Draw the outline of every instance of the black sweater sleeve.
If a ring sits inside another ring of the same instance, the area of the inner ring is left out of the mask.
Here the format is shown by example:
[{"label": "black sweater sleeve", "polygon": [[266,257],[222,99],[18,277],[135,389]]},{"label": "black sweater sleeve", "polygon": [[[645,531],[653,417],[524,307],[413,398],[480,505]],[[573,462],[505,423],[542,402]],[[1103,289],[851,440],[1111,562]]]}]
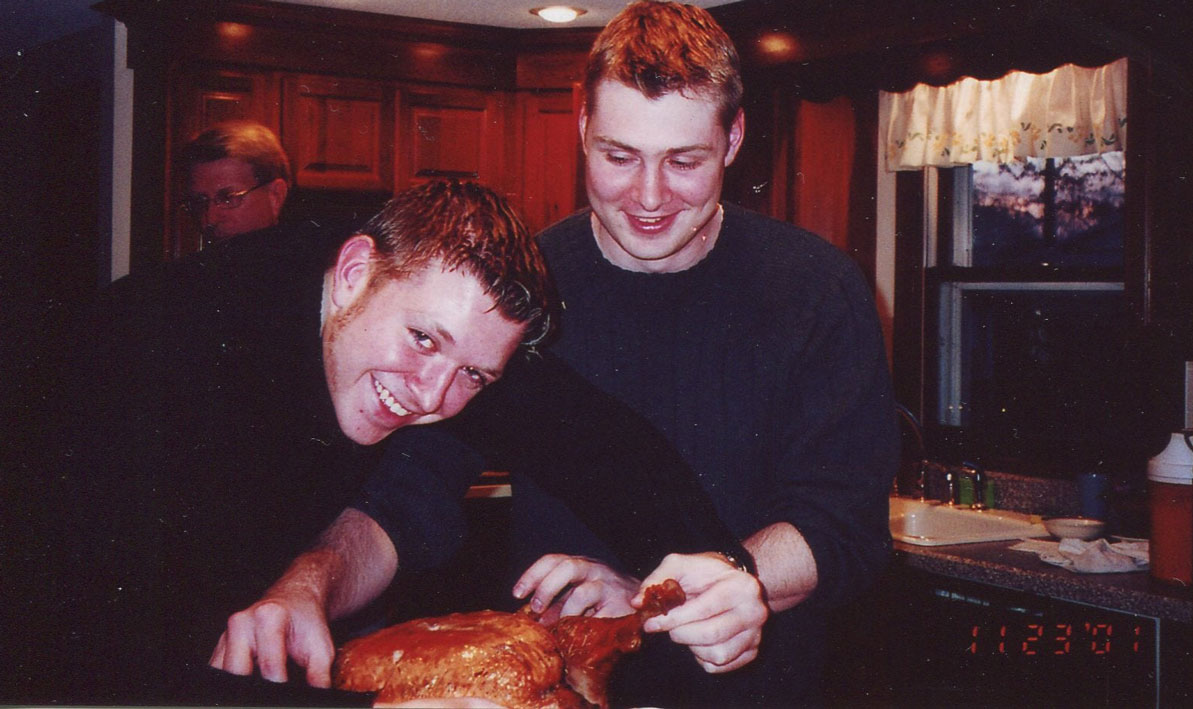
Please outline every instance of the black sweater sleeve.
[{"label": "black sweater sleeve", "polygon": [[634,573],[644,574],[654,569],[666,554],[722,551],[743,560],[749,555],[720,519],[694,473],[673,446],[651,424],[620,401],[594,387],[554,355],[535,353],[510,365],[503,387],[495,388],[492,396],[455,423],[461,434],[508,468],[533,477],[539,485],[566,504]]},{"label": "black sweater sleeve", "polygon": [[[745,559],[749,555],[721,521],[694,474],[673,447],[650,424],[621,403],[590,385],[550,353],[531,353],[512,360],[501,382],[485,391],[458,416],[429,430],[395,436],[386,455],[388,467],[372,485],[371,501],[358,505],[392,535],[402,560],[412,559],[410,549],[417,549],[417,560],[430,563],[451,553],[449,534],[444,535],[444,519],[455,523],[459,514],[447,514],[444,495],[458,500],[479,471],[474,455],[482,456],[488,469],[522,472],[561,500],[607,544],[627,570],[642,576],[655,568],[666,554],[720,551]],[[410,495],[393,493],[418,488],[423,502],[414,502]],[[443,554],[424,554],[429,547],[438,547]],[[471,465],[452,463],[470,457]],[[379,507],[379,499],[391,501]]]},{"label": "black sweater sleeve", "polygon": [[774,438],[780,443],[767,496],[756,503],[770,521],[787,521],[796,527],[808,544],[817,563],[818,581],[812,602],[838,606],[869,587],[890,560],[891,544],[888,523],[888,496],[899,452],[894,400],[877,319],[860,273],[852,267],[840,274],[820,306],[804,343],[800,363],[784,386],[785,396],[780,399],[785,415],[778,418]]}]

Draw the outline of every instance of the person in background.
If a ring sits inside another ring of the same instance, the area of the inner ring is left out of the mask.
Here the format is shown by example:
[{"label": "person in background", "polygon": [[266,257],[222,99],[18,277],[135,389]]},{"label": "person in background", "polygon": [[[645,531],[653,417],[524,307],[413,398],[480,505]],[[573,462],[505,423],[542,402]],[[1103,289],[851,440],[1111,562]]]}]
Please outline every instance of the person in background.
[{"label": "person in background", "polygon": [[[746,558],[675,546],[656,568],[644,568],[590,508],[605,504],[604,496],[568,483],[566,475],[524,475],[525,466],[512,463],[514,527],[510,543],[519,576],[512,593],[547,614],[621,615],[641,601],[640,588],[670,576],[681,583],[690,600],[669,614],[648,621],[645,651],[622,660],[610,695],[626,705],[693,706],[798,706],[818,701],[828,610],[863,591],[884,568],[890,553],[886,498],[899,456],[894,398],[873,298],[857,265],[812,233],[721,202],[722,181],[745,136],[737,50],[712,17],[700,8],[668,2],[635,2],[614,18],[595,41],[585,79],[586,98],[580,118],[590,208],[548,229],[540,238],[563,302],[558,339],[545,349],[599,390],[634,411],[633,426],[657,431],[694,471],[720,518],[749,553]],[[231,617],[211,664],[242,675],[258,669],[268,678],[283,679],[287,657],[301,664],[314,684],[326,683],[333,651],[325,624],[380,594],[393,576],[403,488],[425,468],[435,469],[467,457],[425,429],[393,441],[386,452],[390,474],[369,482],[365,500],[309,554],[304,554],[261,600]],[[590,427],[576,426],[565,442],[540,435],[538,445],[599,455],[584,444],[617,420],[605,420]],[[645,515],[659,514],[670,488],[615,499]],[[475,406],[441,429],[458,429],[481,411]],[[620,475],[617,484],[631,486],[635,472]],[[492,394],[511,390],[508,377]],[[516,438],[515,423],[502,430]]]},{"label": "person in background", "polygon": [[291,173],[289,161],[276,135],[263,125],[250,121],[236,120],[217,124],[198,134],[182,148],[177,160],[186,190],[179,204],[181,209],[193,219],[200,232],[204,246],[239,234],[275,226],[278,222],[291,185]]}]

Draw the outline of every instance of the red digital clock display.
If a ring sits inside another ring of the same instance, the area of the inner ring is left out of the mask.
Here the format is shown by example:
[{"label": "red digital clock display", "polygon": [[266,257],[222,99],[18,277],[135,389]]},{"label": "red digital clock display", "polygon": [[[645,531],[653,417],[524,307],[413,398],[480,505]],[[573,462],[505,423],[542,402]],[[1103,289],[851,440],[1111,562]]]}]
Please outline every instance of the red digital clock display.
[{"label": "red digital clock display", "polygon": [[915,571],[903,571],[898,589],[883,601],[892,619],[887,620],[889,659],[895,706],[1020,706],[1028,696],[1030,706],[1158,706],[1159,678],[1158,663],[1159,624],[1156,618]]},{"label": "red digital clock display", "polygon": [[1091,657],[1103,656],[1118,657],[1137,655],[1142,651],[1147,652],[1147,633],[1143,625],[1138,623],[1086,621],[1046,622],[1040,619],[1025,618],[1014,623],[990,622],[971,625],[969,642],[965,652],[972,656],[1068,656]]}]

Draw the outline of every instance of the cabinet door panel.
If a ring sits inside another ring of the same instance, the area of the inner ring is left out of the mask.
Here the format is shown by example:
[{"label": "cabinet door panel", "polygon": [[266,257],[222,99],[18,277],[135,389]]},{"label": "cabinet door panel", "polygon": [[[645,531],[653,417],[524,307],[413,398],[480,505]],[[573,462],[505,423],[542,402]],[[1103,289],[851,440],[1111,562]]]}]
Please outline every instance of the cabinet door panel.
[{"label": "cabinet door panel", "polygon": [[414,131],[413,151],[414,155],[414,178],[454,177],[461,179],[478,179],[482,169],[482,151],[481,138],[484,127],[485,112],[481,110],[460,108],[414,108],[412,112]]},{"label": "cabinet door panel", "polygon": [[264,73],[251,73],[233,70],[207,69],[181,73],[174,81],[179,88],[175,118],[178,129],[173,137],[180,146],[191,137],[214,124],[227,120],[244,119],[257,121],[274,131],[278,130],[278,106],[276,78]]},{"label": "cabinet door panel", "polygon": [[533,231],[538,231],[570,214],[585,202],[580,174],[580,148],[575,103],[571,94],[563,92],[524,95],[521,100],[523,133],[521,161],[522,169],[522,209],[527,226]]},{"label": "cabinet door panel", "polygon": [[296,185],[303,188],[347,190],[388,191],[392,189],[392,137],[393,103],[391,90],[377,82],[310,76],[286,77],[283,88],[284,105],[283,142],[292,161]]},{"label": "cabinet door panel", "polygon": [[508,191],[503,186],[509,179],[504,173],[504,132],[507,122],[502,95],[475,90],[450,88],[432,89],[419,87],[403,89],[400,125],[397,139],[399,144],[398,189],[438,178],[450,178],[478,181],[502,192]]},{"label": "cabinet door panel", "polygon": [[207,125],[229,120],[247,118],[251,113],[246,97],[241,94],[217,91],[205,92],[200,96],[199,113],[200,122]]}]

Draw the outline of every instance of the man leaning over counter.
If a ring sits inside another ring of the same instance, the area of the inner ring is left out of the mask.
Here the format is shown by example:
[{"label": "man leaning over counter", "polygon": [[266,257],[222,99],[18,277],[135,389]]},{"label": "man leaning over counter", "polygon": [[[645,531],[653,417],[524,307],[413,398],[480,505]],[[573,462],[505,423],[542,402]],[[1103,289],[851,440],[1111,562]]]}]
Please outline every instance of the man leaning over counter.
[{"label": "man leaning over counter", "polygon": [[[23,444],[19,455],[6,445],[4,464],[5,655],[0,702],[104,704],[206,703],[207,661],[229,614],[249,603],[350,503],[361,480],[378,465],[379,442],[396,432],[451,417],[504,374],[510,359],[527,364],[526,348],[543,335],[555,306],[543,259],[534,242],[502,198],[480,185],[437,181],[400,193],[355,235],[294,228],[244,233],[176,262],[122,279],[100,294],[87,316],[60,337],[28,382],[8,433]],[[428,514],[405,515],[400,533],[412,563],[451,526],[422,500],[442,493],[405,489],[401,502]],[[688,532],[705,530],[731,548],[736,544],[709,510],[696,504]]]},{"label": "man leaning over counter", "polygon": [[[202,668],[227,614],[252,599],[351,500],[349,493],[377,463],[377,443],[398,429],[450,417],[500,374],[522,340],[539,336],[550,309],[551,289],[541,256],[522,224],[498,195],[474,184],[432,183],[396,196],[360,233],[349,235],[267,229],[225,240],[193,256],[121,279],[102,292],[79,322],[60,335],[28,379],[20,416],[10,429],[25,445],[6,467],[5,587],[15,594],[4,607],[7,656],[2,701],[99,704],[186,701],[174,693],[188,666]],[[401,411],[380,399],[379,390],[400,392],[411,410]]]}]

